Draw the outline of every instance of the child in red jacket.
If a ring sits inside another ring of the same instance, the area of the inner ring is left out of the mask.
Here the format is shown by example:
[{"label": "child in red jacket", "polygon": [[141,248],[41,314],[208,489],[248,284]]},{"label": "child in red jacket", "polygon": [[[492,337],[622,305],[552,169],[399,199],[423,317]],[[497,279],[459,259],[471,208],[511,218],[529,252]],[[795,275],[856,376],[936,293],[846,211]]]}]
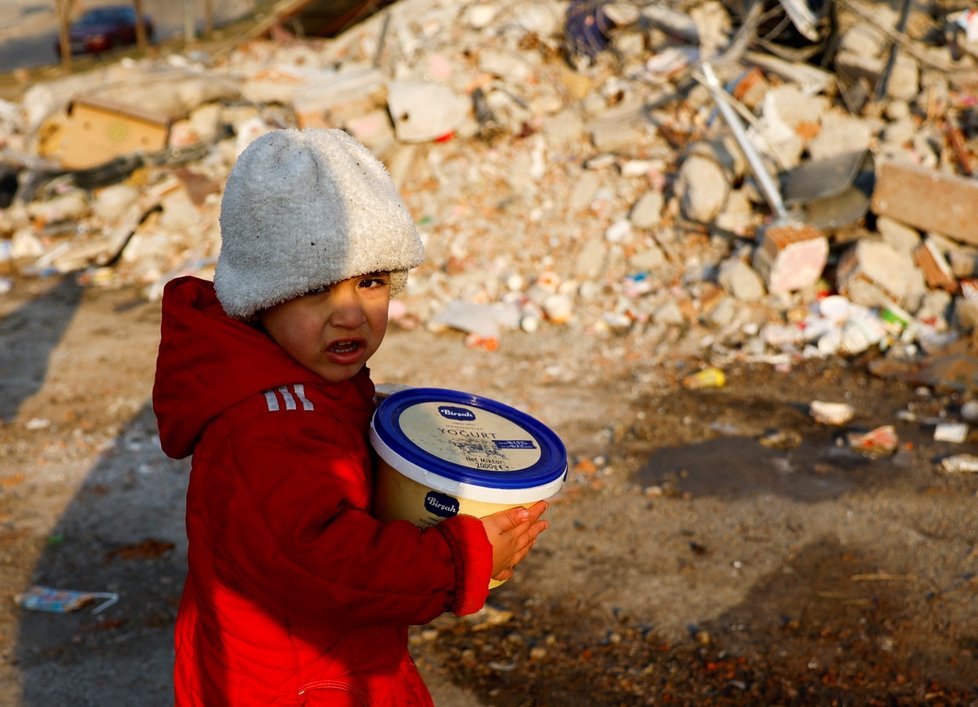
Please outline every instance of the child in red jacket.
[{"label": "child in red jacket", "polygon": [[421,239],[385,168],[362,146],[340,130],[279,130],[257,139],[241,154],[228,179],[221,207],[222,247],[213,284],[190,276],[172,281],[164,290],[161,338],[153,396],[163,449],[172,457],[194,456],[187,498],[188,574],[176,623],[175,697],[177,705],[431,705],[431,699],[407,651],[408,625],[426,623],[446,611],[464,614],[477,611],[486,601],[489,578],[508,579],[545,527],[544,502],[478,519],[460,514],[424,531],[405,521],[383,523],[371,516],[372,459],[368,433],[375,391],[365,364],[380,345],[386,330],[389,298],[404,286],[408,270],[423,261]]}]

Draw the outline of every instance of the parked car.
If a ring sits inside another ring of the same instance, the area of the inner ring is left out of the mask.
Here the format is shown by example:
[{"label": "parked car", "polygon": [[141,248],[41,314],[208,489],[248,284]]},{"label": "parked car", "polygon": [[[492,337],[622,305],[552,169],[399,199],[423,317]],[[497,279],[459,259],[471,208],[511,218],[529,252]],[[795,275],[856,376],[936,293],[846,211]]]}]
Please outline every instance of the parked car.
[{"label": "parked car", "polygon": [[[136,14],[133,7],[125,5],[96,7],[85,11],[69,26],[69,35],[72,54],[97,54],[108,51],[119,46],[136,44]],[[144,16],[143,23],[148,41],[152,41],[154,32],[153,22],[148,16]],[[55,50],[60,58],[61,52],[60,41],[55,40]]]}]

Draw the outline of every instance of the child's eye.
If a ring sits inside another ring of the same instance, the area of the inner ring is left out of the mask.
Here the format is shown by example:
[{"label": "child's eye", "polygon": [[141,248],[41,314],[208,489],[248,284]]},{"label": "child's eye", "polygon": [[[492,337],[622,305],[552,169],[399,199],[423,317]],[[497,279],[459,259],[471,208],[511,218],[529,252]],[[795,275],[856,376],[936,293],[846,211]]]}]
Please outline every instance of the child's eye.
[{"label": "child's eye", "polygon": [[363,288],[374,288],[386,286],[389,282],[389,277],[385,275],[372,275],[360,279],[359,286]]}]

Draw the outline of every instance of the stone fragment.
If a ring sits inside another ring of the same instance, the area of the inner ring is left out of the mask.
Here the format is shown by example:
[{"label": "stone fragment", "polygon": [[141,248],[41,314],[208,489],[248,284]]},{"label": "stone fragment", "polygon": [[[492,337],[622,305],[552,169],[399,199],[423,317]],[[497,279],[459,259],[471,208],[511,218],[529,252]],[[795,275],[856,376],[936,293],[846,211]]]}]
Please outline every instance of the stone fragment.
[{"label": "stone fragment", "polygon": [[391,149],[396,138],[386,110],[375,110],[359,116],[347,121],[344,127],[352,136],[367,147],[377,156],[383,156]]},{"label": "stone fragment", "polygon": [[948,253],[948,258],[951,269],[955,277],[960,278],[973,278],[978,268],[978,254],[971,249],[955,248]]},{"label": "stone fragment", "polygon": [[749,196],[749,189],[734,189],[730,193],[723,210],[715,220],[718,227],[739,235],[746,235],[755,221],[755,212]]},{"label": "stone fragment", "polygon": [[679,304],[673,300],[668,300],[657,308],[653,313],[652,318],[655,323],[670,326],[678,326],[684,324],[686,320]]},{"label": "stone fragment", "polygon": [[80,220],[89,213],[91,207],[84,191],[79,189],[75,189],[45,201],[33,201],[27,207],[27,212],[30,217],[42,225],[52,223],[56,223],[71,220],[76,221]]},{"label": "stone fragment", "polygon": [[589,131],[592,143],[597,150],[605,152],[629,152],[638,144],[645,140],[645,130],[634,123],[621,124],[610,121],[599,121],[591,124]]},{"label": "stone fragment", "polygon": [[634,204],[629,214],[629,218],[633,226],[642,229],[652,229],[660,223],[665,202],[663,194],[655,190],[647,190]]},{"label": "stone fragment", "polygon": [[612,224],[605,232],[605,239],[610,243],[624,243],[631,240],[632,232],[632,224],[626,219],[619,219]]},{"label": "stone fragment", "polygon": [[533,68],[517,54],[491,49],[485,49],[479,52],[479,68],[486,73],[519,84],[526,82],[532,76]]},{"label": "stone fragment", "polygon": [[602,237],[596,236],[589,239],[584,245],[578,256],[574,270],[575,276],[579,279],[587,281],[596,279],[603,271],[608,246]]},{"label": "stone fragment", "polygon": [[712,222],[724,207],[730,190],[730,186],[726,172],[715,160],[693,154],[686,159],[681,166],[676,186],[676,192],[680,195],[682,212],[689,219],[703,223]]},{"label": "stone fragment", "polygon": [[886,88],[888,97],[898,100],[908,101],[913,99],[919,94],[920,84],[920,69],[915,59],[903,52],[899,52],[896,57]]},{"label": "stone fragment", "polygon": [[32,259],[40,257],[44,254],[44,247],[41,241],[29,226],[16,230],[10,240],[10,257],[15,260],[24,259]]},{"label": "stone fragment", "polygon": [[953,297],[949,292],[942,290],[929,290],[923,297],[920,306],[915,314],[918,320],[926,322],[940,330],[945,329],[950,315],[950,310],[953,303]]},{"label": "stone fragment", "polygon": [[734,298],[724,296],[711,308],[708,310],[702,318],[705,323],[715,327],[723,327],[732,323],[737,315],[739,306]]},{"label": "stone fragment", "polygon": [[839,111],[831,111],[824,116],[821,123],[821,129],[817,136],[812,139],[808,146],[809,152],[812,160],[820,160],[847,153],[859,152],[869,148],[872,136],[872,131],[868,122]]},{"label": "stone fragment", "polygon": [[896,251],[888,243],[865,239],[859,241],[844,252],[837,267],[837,289],[855,303],[869,307],[885,306],[891,301],[915,311],[926,288],[922,273],[916,268],[910,255]]},{"label": "stone fragment", "polygon": [[795,85],[791,84],[785,84],[776,88],[771,89],[764,95],[763,114],[766,120],[776,119],[784,123],[792,130],[797,132],[802,124],[818,124],[830,106],[829,100],[825,96],[808,94]]},{"label": "stone fragment", "polygon": [[490,4],[483,4],[479,3],[468,7],[463,14],[462,19],[468,26],[474,29],[484,29],[490,26],[494,19],[500,7]]},{"label": "stone fragment", "polygon": [[885,217],[879,217],[876,223],[877,230],[885,242],[899,252],[912,255],[921,242],[920,233],[915,229],[891,218]]},{"label": "stone fragment", "polygon": [[838,50],[851,52],[857,55],[867,57],[877,57],[886,46],[886,36],[881,29],[861,20],[847,31],[842,34]]},{"label": "stone fragment", "polygon": [[971,331],[978,327],[978,301],[959,296],[954,299],[952,320],[955,327],[963,331]]},{"label": "stone fragment", "polygon": [[834,62],[839,71],[845,75],[851,77],[852,81],[864,80],[870,85],[875,86],[882,74],[885,65],[883,59],[879,56],[867,56],[848,51],[840,51],[835,55]]},{"label": "stone fragment", "polygon": [[668,261],[665,254],[661,248],[654,243],[644,246],[628,259],[629,267],[635,271],[642,272],[648,272],[656,270],[666,265]]},{"label": "stone fragment", "polygon": [[589,208],[601,184],[601,178],[595,171],[584,171],[574,183],[571,193],[568,200],[568,208],[571,213],[575,213]]},{"label": "stone fragment", "polygon": [[560,293],[554,293],[545,298],[542,304],[542,309],[548,320],[557,324],[564,324],[571,320],[574,313],[573,302],[570,296]]},{"label": "stone fragment", "polygon": [[93,214],[105,222],[112,222],[122,217],[126,212],[139,198],[139,191],[133,186],[126,184],[115,184],[107,187],[96,192],[92,207]]},{"label": "stone fragment", "polygon": [[724,290],[740,301],[755,301],[761,299],[765,293],[764,283],[760,275],[749,265],[737,256],[728,259],[721,263],[718,275],[718,282]]},{"label": "stone fragment", "polygon": [[542,124],[543,134],[549,148],[554,151],[561,152],[578,147],[584,136],[584,125],[577,113],[568,108],[546,118]]},{"label": "stone fragment", "polygon": [[763,279],[769,292],[777,294],[803,289],[816,283],[824,270],[828,255],[828,240],[820,230],[812,226],[797,224],[786,224],[765,228],[760,243],[753,253],[753,267]]}]

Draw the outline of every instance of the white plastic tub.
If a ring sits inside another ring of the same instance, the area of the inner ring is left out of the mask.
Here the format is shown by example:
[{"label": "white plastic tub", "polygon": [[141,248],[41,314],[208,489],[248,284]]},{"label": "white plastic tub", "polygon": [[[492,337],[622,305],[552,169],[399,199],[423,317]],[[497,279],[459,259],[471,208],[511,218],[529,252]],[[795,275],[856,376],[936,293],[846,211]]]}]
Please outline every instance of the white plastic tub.
[{"label": "white plastic tub", "polygon": [[539,420],[499,402],[460,391],[432,388],[408,388],[395,393],[382,400],[371,421],[370,438],[378,457],[375,491],[374,514],[382,520],[404,519],[424,529],[459,513],[482,517],[515,506],[529,506],[560,491],[567,474],[567,451],[558,436]]}]

